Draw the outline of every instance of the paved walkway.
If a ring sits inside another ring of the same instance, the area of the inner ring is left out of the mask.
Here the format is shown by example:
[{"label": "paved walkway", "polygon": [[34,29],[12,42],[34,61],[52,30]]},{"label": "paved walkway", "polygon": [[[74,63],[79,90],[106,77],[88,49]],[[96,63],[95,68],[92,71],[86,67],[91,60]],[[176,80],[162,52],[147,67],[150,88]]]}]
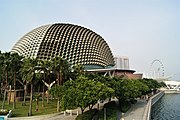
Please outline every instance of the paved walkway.
[{"label": "paved walkway", "polygon": [[66,116],[62,113],[56,113],[58,114],[54,114],[42,115],[38,116],[24,117],[20,117],[8,118],[8,120],[76,120],[74,119],[78,116],[76,115],[71,115],[73,116],[67,115]]},{"label": "paved walkway", "polygon": [[[80,112],[81,114],[81,110],[80,109],[76,109],[72,111],[73,113],[73,115],[69,115],[69,114],[64,115],[64,113],[63,112],[54,114],[43,115],[39,116],[26,117],[22,117],[8,118],[8,120],[75,120],[75,119],[77,116],[77,110],[79,114]],[[143,117],[147,102],[145,101],[147,100],[140,100],[142,99],[138,100],[136,104],[132,105],[132,107],[128,110],[129,111],[125,113],[121,119],[122,120],[143,120]],[[118,120],[120,120],[121,115],[120,111],[117,112]],[[100,103],[100,108],[102,108],[106,102],[102,103]],[[97,108],[97,105],[93,106]],[[115,100],[116,102],[118,101],[116,100]]]},{"label": "paved walkway", "polygon": [[144,112],[146,108],[147,101],[145,100],[139,99],[141,100],[138,100],[136,104],[132,105],[132,107],[122,116],[125,116],[120,119],[122,120],[143,120]]}]

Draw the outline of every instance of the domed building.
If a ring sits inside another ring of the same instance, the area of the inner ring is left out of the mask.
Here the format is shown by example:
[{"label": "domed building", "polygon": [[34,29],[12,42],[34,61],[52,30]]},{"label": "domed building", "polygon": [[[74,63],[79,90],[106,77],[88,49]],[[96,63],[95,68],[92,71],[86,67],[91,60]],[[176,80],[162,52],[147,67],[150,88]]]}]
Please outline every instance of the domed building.
[{"label": "domed building", "polygon": [[71,24],[57,23],[58,24],[45,25],[37,28],[24,35],[13,47],[11,51],[11,52],[15,52],[22,56],[41,59],[45,60],[49,60],[57,56],[59,56],[67,60],[71,65],[80,64],[84,65],[86,69],[104,68],[108,68],[114,66],[114,59],[111,51],[110,48],[106,42],[101,36],[89,29],[76,25]]}]

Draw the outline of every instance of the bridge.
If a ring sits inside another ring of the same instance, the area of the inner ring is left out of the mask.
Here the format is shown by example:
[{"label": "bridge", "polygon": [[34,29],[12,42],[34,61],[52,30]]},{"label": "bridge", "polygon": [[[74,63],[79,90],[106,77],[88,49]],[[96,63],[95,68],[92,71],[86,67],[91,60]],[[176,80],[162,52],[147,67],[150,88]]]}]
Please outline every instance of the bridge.
[{"label": "bridge", "polygon": [[180,89],[180,82],[178,81],[174,81],[168,80],[170,81],[162,81],[165,83],[168,90],[174,90],[179,91]]}]

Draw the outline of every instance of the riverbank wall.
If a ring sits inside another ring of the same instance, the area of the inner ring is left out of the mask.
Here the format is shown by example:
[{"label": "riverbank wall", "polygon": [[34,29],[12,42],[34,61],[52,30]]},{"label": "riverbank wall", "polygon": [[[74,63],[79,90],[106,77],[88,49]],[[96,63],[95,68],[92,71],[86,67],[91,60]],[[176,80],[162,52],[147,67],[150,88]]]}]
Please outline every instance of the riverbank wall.
[{"label": "riverbank wall", "polygon": [[160,92],[149,98],[149,99],[146,106],[144,113],[143,120],[151,120],[151,109],[152,105],[154,105],[159,99],[163,97],[165,93],[163,92],[165,91],[160,91]]},{"label": "riverbank wall", "polygon": [[165,92],[164,90],[165,94],[179,94],[180,92],[179,90],[165,90]]}]

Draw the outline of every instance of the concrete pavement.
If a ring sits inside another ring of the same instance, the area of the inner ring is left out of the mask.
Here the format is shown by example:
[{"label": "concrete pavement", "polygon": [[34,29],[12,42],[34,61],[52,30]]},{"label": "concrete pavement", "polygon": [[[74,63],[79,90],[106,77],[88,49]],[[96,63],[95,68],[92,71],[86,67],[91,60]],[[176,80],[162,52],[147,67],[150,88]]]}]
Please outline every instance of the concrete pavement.
[{"label": "concrete pavement", "polygon": [[57,113],[53,114],[43,115],[36,116],[22,117],[14,117],[6,119],[8,120],[75,120],[75,119],[77,116],[77,111],[80,112],[80,109],[76,109],[72,111],[72,115],[71,116],[68,112],[65,116],[64,113],[64,112]]},{"label": "concrete pavement", "polygon": [[121,120],[143,120],[144,113],[146,108],[147,102],[146,100],[139,99],[136,104],[132,105],[130,109],[124,114],[122,116]]},{"label": "concrete pavement", "polygon": [[[118,111],[117,116],[118,116],[118,120],[139,120],[143,120],[144,113],[147,103],[147,101],[145,100],[139,99],[136,104],[132,105],[132,107],[124,114],[123,114],[121,119],[120,119],[121,115],[120,111]],[[69,114],[64,115],[64,113],[63,112],[52,114],[36,116],[28,117],[20,117],[8,118],[8,120],[75,120],[75,119],[77,116],[77,110],[79,114],[80,113],[81,113],[80,109],[77,109],[73,110],[73,115],[69,115]],[[102,108],[106,102],[102,103],[100,103],[100,108]],[[97,107],[97,105],[94,106]]]}]

